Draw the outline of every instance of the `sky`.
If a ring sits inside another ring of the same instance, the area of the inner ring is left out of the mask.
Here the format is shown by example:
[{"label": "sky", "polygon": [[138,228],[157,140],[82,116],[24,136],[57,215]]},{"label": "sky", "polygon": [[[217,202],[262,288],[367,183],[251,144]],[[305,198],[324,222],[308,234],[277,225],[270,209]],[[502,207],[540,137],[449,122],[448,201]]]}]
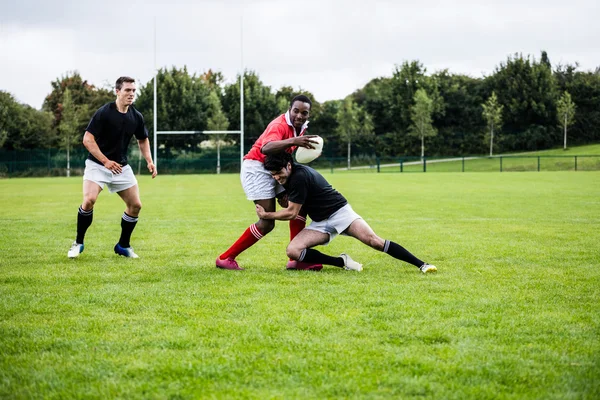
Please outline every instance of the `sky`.
[{"label": "sky", "polygon": [[477,0],[436,1],[430,0],[263,0],[168,0],[106,0],[100,1],[78,0],[0,0],[0,90],[9,92],[20,102],[39,108],[51,90],[51,82],[75,71],[95,86],[111,88],[118,76],[130,75],[143,85],[151,80],[157,68],[186,66],[191,73],[201,74],[209,69],[222,72],[229,83],[244,69],[255,71],[263,82],[275,91],[284,85],[310,91],[319,102],[342,98],[361,88],[373,78],[392,76],[395,67],[405,61],[419,60],[430,73],[444,69],[456,74],[465,74],[477,78],[489,75],[510,56],[519,53],[539,59],[542,50],[547,51],[552,65],[579,63],[579,70],[594,70],[600,66],[600,3],[596,0]]}]

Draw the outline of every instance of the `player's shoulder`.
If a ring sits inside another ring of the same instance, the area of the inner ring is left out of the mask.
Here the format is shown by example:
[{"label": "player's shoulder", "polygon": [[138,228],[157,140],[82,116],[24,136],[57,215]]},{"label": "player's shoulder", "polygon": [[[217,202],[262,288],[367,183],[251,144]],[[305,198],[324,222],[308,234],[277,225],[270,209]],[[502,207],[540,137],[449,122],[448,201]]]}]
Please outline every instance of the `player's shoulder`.
[{"label": "player's shoulder", "polygon": [[142,113],[138,110],[132,105],[130,105],[130,108],[135,116],[138,118],[144,119]]},{"label": "player's shoulder", "polygon": [[110,114],[113,109],[116,109],[115,101],[106,103],[99,108],[97,110],[94,115],[94,117],[99,118],[101,118]]},{"label": "player's shoulder", "polygon": [[295,173],[298,177],[307,178],[316,174],[317,173],[315,170],[308,166],[297,163],[294,164]]},{"label": "player's shoulder", "polygon": [[104,113],[108,112],[112,109],[115,108],[115,104],[117,104],[113,101],[114,102],[110,102],[106,103],[100,107],[98,108],[97,113]]},{"label": "player's shoulder", "polygon": [[268,124],[268,128],[279,128],[277,129],[283,128],[287,129],[288,125],[285,119],[285,115],[283,114],[281,115],[280,115],[274,119]]}]

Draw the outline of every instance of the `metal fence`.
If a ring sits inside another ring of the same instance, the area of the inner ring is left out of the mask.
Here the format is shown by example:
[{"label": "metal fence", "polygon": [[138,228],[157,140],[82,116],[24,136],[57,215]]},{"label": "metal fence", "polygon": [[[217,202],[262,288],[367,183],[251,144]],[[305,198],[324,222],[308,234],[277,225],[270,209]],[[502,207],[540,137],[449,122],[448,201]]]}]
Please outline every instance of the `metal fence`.
[{"label": "metal fence", "polygon": [[[372,173],[451,172],[505,172],[528,171],[600,171],[600,155],[503,155],[490,157],[486,156],[432,157],[382,157],[359,155],[352,158],[349,169],[347,159],[343,157],[335,158],[322,156],[309,165],[314,168],[335,173],[342,173],[346,171]],[[64,150],[51,149],[20,151],[8,151],[0,149],[0,177],[53,176],[67,176],[67,156]],[[180,152],[173,154],[167,153],[161,154],[158,168],[160,174],[215,174],[217,170],[217,155],[213,152]],[[239,173],[240,161],[238,152],[230,154],[226,151],[220,155],[220,172],[225,173]],[[77,149],[70,153],[70,176],[82,176],[88,151]],[[129,162],[136,174],[147,174],[146,164],[137,151],[130,151]]]},{"label": "metal fence", "polygon": [[[506,172],[533,171],[537,172],[546,171],[600,171],[600,155],[501,155],[497,156],[423,157],[375,158],[361,165],[352,165],[348,168],[347,159],[332,159],[320,161],[319,167],[329,169],[332,173],[346,171],[357,171],[383,173],[391,172]],[[328,162],[328,166],[322,162]]]}]

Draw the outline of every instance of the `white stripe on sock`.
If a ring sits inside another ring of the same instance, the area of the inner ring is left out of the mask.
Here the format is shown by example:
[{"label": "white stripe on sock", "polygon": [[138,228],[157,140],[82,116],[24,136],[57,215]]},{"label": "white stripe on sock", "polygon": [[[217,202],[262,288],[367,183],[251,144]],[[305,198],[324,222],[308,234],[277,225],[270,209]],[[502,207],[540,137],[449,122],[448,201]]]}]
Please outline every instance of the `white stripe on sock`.
[{"label": "white stripe on sock", "polygon": [[88,211],[83,210],[82,207],[79,207],[79,211],[78,209],[79,214],[86,216],[88,216],[92,214],[93,213],[93,209]]},{"label": "white stripe on sock", "polygon": [[136,222],[138,221],[138,217],[132,217],[124,213],[122,217],[122,219],[128,222]]},{"label": "white stripe on sock", "polygon": [[304,249],[301,253],[299,257],[298,261],[303,261],[305,257],[307,250],[308,249]]},{"label": "white stripe on sock", "polygon": [[259,240],[260,240],[263,236],[258,229],[255,224],[252,224],[250,227],[251,232],[256,239]]},{"label": "white stripe on sock", "polygon": [[385,240],[384,249],[382,250],[386,253],[388,252],[390,244],[390,241],[389,240]]}]

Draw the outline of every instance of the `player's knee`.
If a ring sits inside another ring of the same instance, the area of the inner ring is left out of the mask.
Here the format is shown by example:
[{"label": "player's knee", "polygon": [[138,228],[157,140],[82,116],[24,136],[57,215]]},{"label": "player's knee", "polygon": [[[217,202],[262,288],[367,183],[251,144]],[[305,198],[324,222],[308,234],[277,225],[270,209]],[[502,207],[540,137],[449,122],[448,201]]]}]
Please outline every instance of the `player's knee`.
[{"label": "player's knee", "polygon": [[97,197],[95,196],[84,196],[84,198],[82,204],[82,208],[87,211],[91,210],[94,206],[97,199]]},{"label": "player's knee", "polygon": [[293,260],[298,260],[302,251],[302,249],[300,249],[294,246],[290,245],[288,245],[288,247],[286,249],[286,256]]},{"label": "player's knee", "polygon": [[136,212],[138,213],[140,212],[142,207],[142,203],[141,202],[137,202],[133,204],[131,208]]},{"label": "player's knee", "polygon": [[260,219],[256,224],[257,227],[262,234],[265,235],[272,231],[274,229],[275,225],[275,221],[273,220],[264,220]]}]

